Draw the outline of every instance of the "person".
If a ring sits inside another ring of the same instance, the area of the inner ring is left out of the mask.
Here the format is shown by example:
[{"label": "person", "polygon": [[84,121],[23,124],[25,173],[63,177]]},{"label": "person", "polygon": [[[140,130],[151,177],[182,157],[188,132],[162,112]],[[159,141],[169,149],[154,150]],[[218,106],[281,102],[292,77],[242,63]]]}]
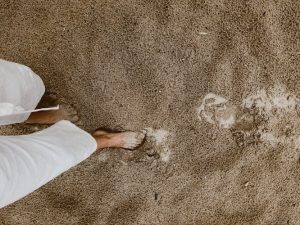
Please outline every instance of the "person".
[{"label": "person", "polygon": [[63,107],[57,110],[39,109],[35,110],[45,91],[45,87],[40,77],[33,72],[29,67],[19,64],[3,60],[0,60],[0,125],[5,125],[18,123],[41,124],[55,124],[48,128],[32,134],[16,136],[0,136],[0,208],[4,207],[22,198],[45,184],[62,173],[86,159],[98,149],[107,148],[113,148],[134,149],[141,145],[145,137],[143,132],[135,132],[129,131],[112,133],[104,130],[96,130],[92,135],[81,129],[72,123],[78,120],[77,114],[71,108]]}]

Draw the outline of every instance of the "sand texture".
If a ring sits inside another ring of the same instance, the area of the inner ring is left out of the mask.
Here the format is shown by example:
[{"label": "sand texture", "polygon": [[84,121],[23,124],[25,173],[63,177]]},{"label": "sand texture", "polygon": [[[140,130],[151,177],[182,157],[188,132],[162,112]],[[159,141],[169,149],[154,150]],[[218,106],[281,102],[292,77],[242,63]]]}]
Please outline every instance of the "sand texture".
[{"label": "sand texture", "polygon": [[[100,127],[135,130],[147,129],[148,135],[145,145],[135,152],[106,149],[94,154],[87,160],[25,198],[6,208],[0,210],[0,225],[105,225],[300,225],[300,45],[300,0],[237,1],[217,0],[121,0],[65,0],[0,0],[0,58],[28,65],[43,78],[48,91],[55,93],[60,100],[74,105],[79,111],[83,128],[90,131]],[[31,132],[36,128],[22,125],[1,127],[0,134],[21,134]]]}]

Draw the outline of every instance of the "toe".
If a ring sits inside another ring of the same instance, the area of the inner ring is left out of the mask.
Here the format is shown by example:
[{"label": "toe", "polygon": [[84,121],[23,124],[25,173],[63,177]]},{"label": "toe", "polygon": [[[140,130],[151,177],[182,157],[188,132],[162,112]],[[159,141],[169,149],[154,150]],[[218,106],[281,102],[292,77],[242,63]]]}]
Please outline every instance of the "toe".
[{"label": "toe", "polygon": [[142,141],[145,137],[147,135],[145,133],[141,132],[139,132],[138,137],[138,139]]},{"label": "toe", "polygon": [[77,114],[77,110],[73,107],[74,106],[68,105],[67,109],[66,109],[70,115],[71,113],[72,115]]},{"label": "toe", "polygon": [[127,143],[125,144],[125,148],[128,149],[133,150],[140,146],[142,143],[145,137],[145,134],[141,132],[133,132],[135,133],[131,133],[130,137],[127,138]]},{"label": "toe", "polygon": [[70,108],[70,114],[74,114],[72,115],[77,114],[77,110],[74,108]]},{"label": "toe", "polygon": [[79,121],[79,116],[77,115],[73,115],[75,116],[72,116],[70,120],[71,122],[75,122]]},{"label": "toe", "polygon": [[69,105],[61,105],[60,107],[62,111],[64,111],[65,114],[70,115],[76,115],[77,113],[77,111],[73,106]]},{"label": "toe", "polygon": [[76,121],[76,125],[79,126],[83,126],[83,123],[81,119],[80,121],[80,118]]}]

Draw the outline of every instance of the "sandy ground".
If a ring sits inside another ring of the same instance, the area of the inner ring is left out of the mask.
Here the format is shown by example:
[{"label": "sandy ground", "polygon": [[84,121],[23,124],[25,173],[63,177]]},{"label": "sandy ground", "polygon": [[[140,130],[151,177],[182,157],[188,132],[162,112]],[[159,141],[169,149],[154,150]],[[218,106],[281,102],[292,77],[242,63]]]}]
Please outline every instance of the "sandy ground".
[{"label": "sandy ground", "polygon": [[[108,149],[94,154],[90,158],[22,200],[0,211],[0,225],[63,224],[162,225],[167,224],[227,225],[240,224],[300,225],[300,152],[298,98],[300,87],[299,73],[300,43],[300,1],[260,1],[192,0],[188,1],[168,0],[141,1],[135,0],[114,1],[110,0],[61,1],[26,0],[1,0],[0,5],[0,57],[28,65],[43,78],[48,90],[77,107],[83,123],[82,127],[90,131],[98,127],[137,130],[147,128],[149,134],[145,146],[134,152]],[[227,101],[223,106],[204,107],[212,121],[198,114],[200,105],[214,103],[202,101],[210,92]],[[4,134],[18,134],[30,132],[30,128],[20,125],[7,127],[0,131]],[[226,112],[226,106],[233,110],[233,126],[220,126]],[[250,120],[235,121],[244,114]],[[259,106],[249,103],[257,100],[264,102]],[[248,99],[248,106],[241,104]]]}]

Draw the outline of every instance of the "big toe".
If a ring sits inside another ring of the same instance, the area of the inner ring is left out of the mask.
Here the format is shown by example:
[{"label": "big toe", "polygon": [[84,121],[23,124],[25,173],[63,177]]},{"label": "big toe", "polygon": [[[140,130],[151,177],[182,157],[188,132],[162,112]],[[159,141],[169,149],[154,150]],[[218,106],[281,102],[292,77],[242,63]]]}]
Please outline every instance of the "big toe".
[{"label": "big toe", "polygon": [[70,120],[68,121],[74,122],[78,122],[80,118],[79,117],[77,113],[77,111],[73,106],[69,105],[61,105],[60,108],[60,113],[57,115],[60,115],[61,119]]},{"label": "big toe", "polygon": [[125,149],[129,149],[131,150],[135,149],[142,144],[142,143],[145,138],[145,134],[141,132],[126,132],[125,136],[124,137],[124,147]]},{"label": "big toe", "polygon": [[69,117],[69,121],[74,122],[78,122],[79,120],[79,116],[77,115],[73,115]]}]

